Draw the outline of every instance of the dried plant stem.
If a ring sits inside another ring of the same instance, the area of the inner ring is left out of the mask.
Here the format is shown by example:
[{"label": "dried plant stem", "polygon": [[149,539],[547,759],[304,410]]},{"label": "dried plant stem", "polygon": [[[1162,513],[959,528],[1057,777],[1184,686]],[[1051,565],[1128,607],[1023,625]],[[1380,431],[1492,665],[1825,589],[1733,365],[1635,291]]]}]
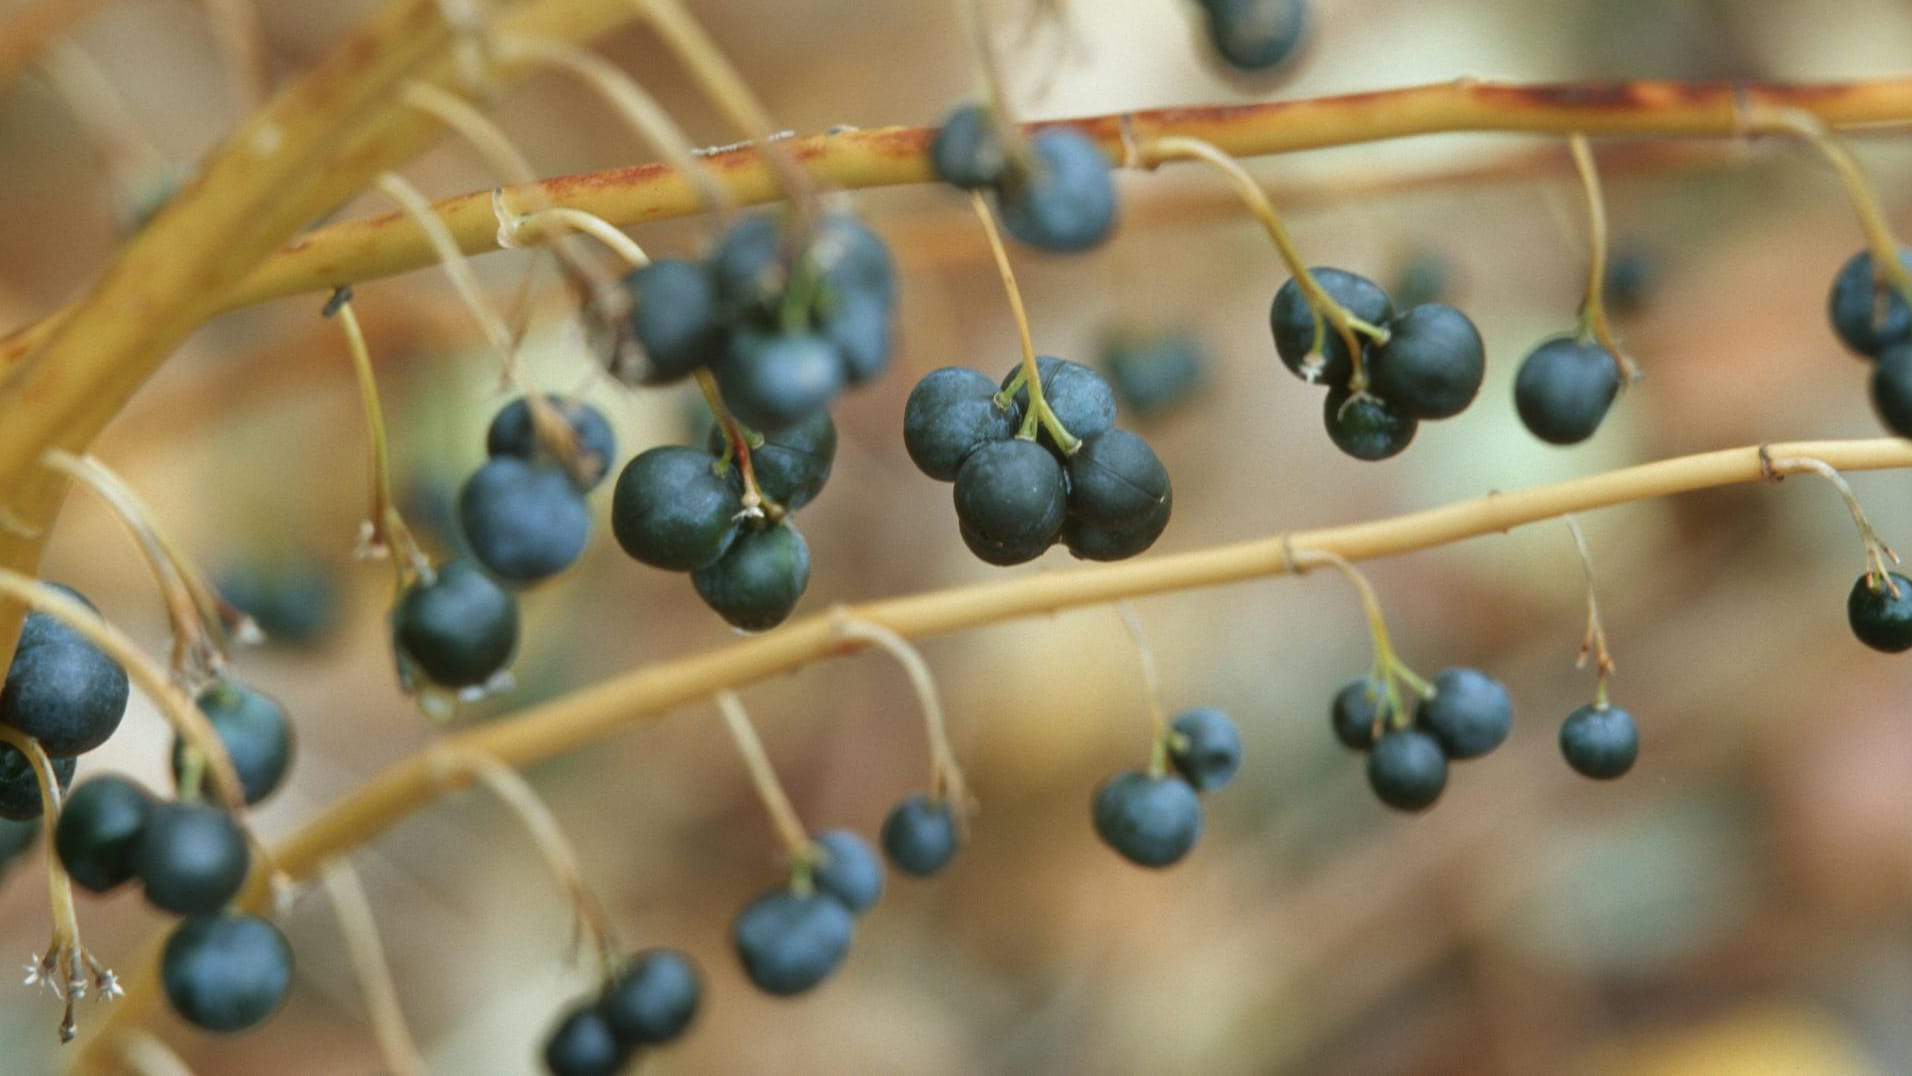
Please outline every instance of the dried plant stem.
[{"label": "dried plant stem", "polygon": [[320,872],[348,951],[386,1071],[395,1076],[421,1076],[428,1070],[406,1022],[398,991],[380,939],[373,910],[357,872],[344,857],[327,860]]},{"label": "dried plant stem", "polygon": [[1569,147],[1584,193],[1588,211],[1589,259],[1588,276],[1581,309],[1582,334],[1591,337],[1612,356],[1617,365],[1622,389],[1638,380],[1641,375],[1638,365],[1619,345],[1613,333],[1604,302],[1604,293],[1608,251],[1608,231],[1605,205],[1598,170],[1588,141],[1583,134],[1575,133],[1569,137]]},{"label": "dried plant stem", "polygon": [[1124,599],[1114,603],[1137,652],[1143,683],[1145,700],[1151,728],[1151,752],[1148,774],[1158,778],[1166,774],[1169,763],[1170,731],[1166,708],[1163,703],[1159,669],[1151,642],[1131,601]]},{"label": "dried plant stem", "polygon": [[750,776],[753,785],[791,862],[800,866],[807,863],[813,855],[813,844],[774,770],[759,736],[735,693],[724,689],[716,693],[715,699],[729,732]]},{"label": "dried plant stem", "polygon": [[919,651],[901,636],[885,627],[844,616],[837,619],[836,628],[842,637],[871,644],[885,651],[903,667],[917,697],[925,724],[931,759],[931,798],[950,803],[959,819],[966,814],[970,799],[965,780],[950,741],[944,713],[933,675]]}]

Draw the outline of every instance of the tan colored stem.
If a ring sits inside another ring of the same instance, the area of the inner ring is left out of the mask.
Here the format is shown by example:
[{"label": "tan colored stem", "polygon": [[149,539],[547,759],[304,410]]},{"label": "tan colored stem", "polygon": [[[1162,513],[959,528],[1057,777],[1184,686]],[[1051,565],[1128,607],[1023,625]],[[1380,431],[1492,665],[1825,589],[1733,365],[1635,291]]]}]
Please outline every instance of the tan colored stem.
[{"label": "tan colored stem", "polygon": [[716,693],[715,700],[756,791],[790,859],[794,862],[805,862],[811,855],[812,843],[781,783],[754,727],[734,692],[724,690]]},{"label": "tan colored stem", "polygon": [[344,857],[327,860],[320,872],[347,947],[385,1070],[393,1076],[423,1076],[427,1068],[406,1022],[400,998],[379,934],[373,910],[357,873]]}]

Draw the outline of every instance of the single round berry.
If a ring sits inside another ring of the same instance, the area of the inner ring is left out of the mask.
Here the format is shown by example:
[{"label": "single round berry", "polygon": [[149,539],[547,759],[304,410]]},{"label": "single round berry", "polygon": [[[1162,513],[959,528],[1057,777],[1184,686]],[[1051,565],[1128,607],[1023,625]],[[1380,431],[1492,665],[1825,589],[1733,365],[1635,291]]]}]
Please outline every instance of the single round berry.
[{"label": "single round berry", "polygon": [[842,360],[835,348],[823,337],[809,332],[775,333],[754,329],[741,329],[732,333],[725,353],[715,369],[724,402],[739,420],[759,431],[777,430],[807,418],[830,403],[841,389],[844,377]]},{"label": "single round berry", "polygon": [[904,410],[904,443],[909,457],[924,474],[939,481],[954,481],[963,461],[982,444],[1012,439],[1021,420],[1021,409],[1013,402],[1003,407],[995,403],[998,387],[980,372],[964,367],[942,367],[924,376],[911,391]]},{"label": "single round berry", "polygon": [[705,603],[733,626],[748,631],[765,631],[785,621],[801,599],[810,578],[811,559],[806,542],[788,520],[778,525],[742,533],[720,559],[691,573],[692,584]]},{"label": "single round berry", "polygon": [[[257,804],[278,788],[290,767],[295,745],[292,726],[277,701],[264,693],[235,681],[225,680],[206,688],[197,699],[199,706],[223,744],[241,781],[247,805]],[[172,765],[176,780],[184,768],[186,746],[183,740],[175,738]]]},{"label": "single round berry", "polygon": [[592,1003],[580,1003],[567,1013],[546,1041],[543,1053],[545,1069],[552,1076],[618,1076],[630,1054],[630,1049],[617,1039],[603,1014]]},{"label": "single round berry", "polygon": [[1079,559],[1104,562],[1118,561],[1137,555],[1151,547],[1164,531],[1171,515],[1172,501],[1172,497],[1163,500],[1157,510],[1122,527],[1103,527],[1072,516],[1066,521],[1061,538],[1071,554]]},{"label": "single round berry", "polygon": [[804,253],[808,269],[818,274],[822,296],[826,303],[859,296],[877,299],[888,305],[894,302],[897,290],[896,264],[887,245],[878,234],[859,218],[849,212],[834,212],[824,217],[815,230]]},{"label": "single round berry", "polygon": [[161,910],[184,916],[209,916],[217,913],[240,892],[250,866],[250,852],[243,829],[224,811],[208,804],[188,802],[155,803],[148,816],[144,834],[135,848],[133,861],[149,902]]},{"label": "single round berry", "polygon": [[[25,755],[10,745],[0,743],[0,819],[23,822],[39,819],[43,812],[43,801],[39,784],[31,763]],[[51,767],[62,791],[70,785],[77,765],[76,758],[51,758]]]},{"label": "single round berry", "polygon": [[673,571],[690,571],[716,562],[728,549],[737,535],[737,517],[743,510],[740,487],[728,474],[718,475],[718,457],[687,446],[659,446],[638,455],[624,468],[614,487],[611,509],[612,533],[626,553],[646,565]]},{"label": "single round berry", "polygon": [[1347,455],[1369,462],[1380,461],[1397,455],[1409,446],[1418,430],[1418,421],[1402,412],[1389,401],[1367,393],[1356,395],[1337,385],[1329,390],[1324,403],[1324,424],[1332,442]]},{"label": "single round berry", "polygon": [[960,844],[956,818],[948,802],[916,794],[906,798],[888,813],[881,831],[881,842],[886,856],[892,866],[912,876],[927,877],[940,872],[953,858]]},{"label": "single round berry", "polygon": [[1369,368],[1370,390],[1410,417],[1425,420],[1449,419],[1465,410],[1477,395],[1485,374],[1485,349],[1477,329],[1466,315],[1451,307],[1431,302],[1408,310],[1389,323],[1389,342],[1373,349]]},{"label": "single round berry", "polygon": [[[788,511],[795,511],[810,503],[824,487],[832,470],[838,439],[835,425],[827,412],[820,411],[788,428],[763,435],[762,443],[750,450],[753,472],[762,494]],[[714,425],[706,441],[711,454],[721,453],[725,444],[722,429]]]},{"label": "single round berry", "polygon": [[1582,775],[1593,779],[1612,779],[1620,777],[1631,769],[1637,758],[1639,743],[1636,723],[1628,711],[1608,706],[1590,705],[1574,710],[1562,724],[1559,739],[1561,751],[1571,768]]},{"label": "single round berry", "polygon": [[785,260],[779,217],[773,213],[759,212],[739,217],[718,241],[707,262],[725,311],[730,315],[758,317],[774,314],[787,282],[788,270]]},{"label": "single round berry", "polygon": [[1912,343],[1894,344],[1882,351],[1872,371],[1869,384],[1871,401],[1880,420],[1891,432],[1902,437],[1912,437]]},{"label": "single round berry", "polygon": [[781,886],[758,897],[743,909],[732,926],[733,944],[748,977],[758,989],[776,996],[794,996],[816,987],[839,967],[848,951],[854,932],[854,915],[841,901],[817,891],[802,896]]},{"label": "single round berry", "polygon": [[639,952],[606,988],[596,1007],[608,1028],[627,1052],[640,1046],[660,1045],[675,1040],[693,1023],[701,1000],[701,975],[695,962],[678,950],[658,948]]},{"label": "single round berry", "polygon": [[1868,574],[1860,576],[1849,593],[1848,610],[1849,623],[1854,634],[1865,645],[1884,653],[1900,653],[1912,648],[1912,579],[1893,571],[1880,581]]},{"label": "single round berry", "polygon": [[589,538],[592,519],[588,503],[561,467],[506,456],[491,458],[468,478],[457,499],[460,525],[472,554],[493,576],[510,583],[529,584],[554,576],[578,560]]},{"label": "single round berry", "polygon": [[170,934],[162,952],[160,972],[164,990],[174,1012],[189,1024],[206,1031],[228,1033],[247,1030],[264,1022],[281,1008],[292,980],[293,953],[283,934],[269,921],[250,915],[224,914],[189,917]]},{"label": "single round berry", "polygon": [[1217,52],[1231,67],[1244,72],[1265,74],[1281,66],[1297,54],[1306,32],[1308,11],[1306,0],[1200,0],[1206,13],[1209,37]]},{"label": "single round berry", "polygon": [[1071,128],[1049,128],[1032,137],[1027,146],[1032,162],[1028,169],[1012,167],[999,184],[999,201],[1003,228],[1023,244],[1054,253],[1078,253],[1103,243],[1113,229],[1116,216],[1116,196],[1107,157],[1093,140]]},{"label": "single round berry", "polygon": [[1461,761],[1484,756],[1505,741],[1511,730],[1513,715],[1512,702],[1504,686],[1496,680],[1472,668],[1455,668],[1442,671],[1433,682],[1434,696],[1422,700],[1416,715],[1417,726],[1435,736],[1448,758]]},{"label": "single round berry", "polygon": [[337,619],[340,602],[338,581],[334,574],[314,560],[302,557],[291,557],[244,565],[221,571],[217,588],[225,600],[248,616],[266,636],[268,643],[298,645],[315,643],[330,631]]},{"label": "single round berry", "polygon": [[17,821],[0,817],[0,872],[4,872],[7,866],[24,853],[33,845],[43,827],[38,821]]},{"label": "single round berry", "polygon": [[1608,256],[1602,287],[1602,297],[1607,309],[1615,314],[1624,316],[1638,313],[1646,306],[1660,272],[1656,255],[1652,250],[1635,242],[1617,243]]},{"label": "single round berry", "polygon": [[893,349],[893,330],[894,310],[891,300],[871,293],[858,291],[832,298],[819,314],[818,332],[836,351],[840,359],[843,380],[850,385],[861,385],[873,380],[887,368]]},{"label": "single round berry", "polygon": [[1197,708],[1182,712],[1173,720],[1172,731],[1176,738],[1172,741],[1170,758],[1177,770],[1197,792],[1210,792],[1225,786],[1239,769],[1242,751],[1238,729],[1232,719],[1222,711],[1211,708]]},{"label": "single round berry", "polygon": [[716,280],[706,264],[693,260],[664,258],[632,271],[623,282],[633,301],[629,329],[651,362],[645,380],[650,383],[663,383],[681,379],[710,364],[721,354],[724,324],[723,311]]},{"label": "single round berry", "polygon": [[617,456],[616,437],[608,421],[601,411],[587,402],[547,394],[546,400],[571,429],[577,455],[572,461],[564,461],[538,436],[527,400],[521,396],[504,406],[491,421],[486,434],[487,454],[493,458],[510,457],[526,461],[567,464],[564,472],[588,491],[600,483]]},{"label": "single round berry", "polygon": [[119,727],[131,690],[125,671],[111,657],[49,614],[35,611],[27,615],[0,697],[0,722],[38,740],[49,757],[62,758],[80,755],[103,744]]},{"label": "single round berry", "polygon": [[1386,731],[1375,743],[1368,756],[1367,773],[1370,784],[1377,797],[1389,807],[1408,812],[1424,810],[1438,799],[1446,783],[1448,762],[1439,741],[1432,734],[1409,728]]},{"label": "single round berry", "polygon": [[1435,250],[1423,248],[1415,251],[1406,257],[1396,269],[1387,287],[1387,292],[1400,309],[1406,310],[1428,303],[1443,301],[1454,291],[1455,268],[1446,256]]},{"label": "single round berry", "polygon": [[996,120],[984,106],[971,104],[958,107],[944,119],[930,146],[931,168],[939,179],[960,188],[972,190],[995,186],[1001,181],[1008,166],[1008,159]]},{"label": "single round berry", "polygon": [[515,598],[489,579],[473,562],[459,558],[440,566],[430,582],[416,582],[403,593],[392,615],[395,643],[404,660],[423,672],[435,684],[452,689],[485,684],[506,667],[516,649],[519,631],[519,616]]},{"label": "single round berry", "polygon": [[1139,771],[1129,771],[1111,778],[1100,786],[1093,799],[1092,816],[1096,832],[1105,843],[1130,861],[1144,867],[1163,868],[1182,860],[1192,849],[1202,833],[1203,811],[1194,787],[1179,776],[1154,777]]},{"label": "single round berry", "polygon": [[[1844,263],[1835,278],[1828,300],[1828,315],[1837,334],[1848,349],[1861,356],[1877,358],[1887,347],[1912,340],[1912,312],[1890,281],[1878,277],[1870,251],[1860,251]],[[1912,252],[1901,247],[1899,254],[1901,265],[1912,271]]]},{"label": "single round berry", "polygon": [[[1307,361],[1315,343],[1315,317],[1299,285],[1291,278],[1279,288],[1271,305],[1270,320],[1275,347],[1285,367],[1307,382],[1335,386],[1344,385],[1352,375],[1352,364],[1344,341],[1332,325],[1323,320],[1320,359],[1316,365]],[[1394,319],[1394,307],[1387,293],[1377,284],[1362,276],[1334,268],[1314,267],[1309,272],[1319,286],[1357,319],[1379,327]],[[1373,349],[1366,337],[1356,334],[1365,355]]]},{"label": "single round berry", "polygon": [[1194,334],[1179,330],[1146,332],[1127,332],[1109,338],[1101,362],[1121,408],[1144,417],[1165,412],[1190,398],[1200,388],[1208,362],[1204,348]]},{"label": "single round berry", "polygon": [[94,893],[107,893],[135,877],[134,854],[145,833],[147,821],[154,804],[152,797],[141,787],[128,779],[110,775],[84,781],[65,801],[55,831],[55,847],[65,869],[74,882]]},{"label": "single round berry", "polygon": [[1076,453],[1068,459],[1066,470],[1069,481],[1068,506],[1070,513],[1092,525],[1119,529],[1131,527],[1142,521],[1158,519],[1165,525],[1172,500],[1170,478],[1161,461],[1145,439],[1127,430],[1111,429],[1082,440]]},{"label": "single round berry", "polygon": [[[1118,417],[1113,390],[1102,376],[1089,366],[1042,355],[1038,360],[1038,369],[1045,401],[1058,420],[1071,435],[1079,439],[1085,439],[1113,428]],[[1014,401],[1019,412],[1025,415],[1030,405],[1026,387],[1016,393]],[[1004,389],[1023,372],[1019,364],[1004,375],[1001,384]],[[1046,428],[1039,426],[1039,442],[1052,449],[1056,447]]]},{"label": "single round berry", "polygon": [[962,536],[972,552],[987,563],[1004,566],[1031,561],[1049,547],[1061,533],[1068,507],[1064,471],[1050,452],[1032,441],[1011,440],[987,443],[970,454],[958,472],[954,486],[954,501]]},{"label": "single round berry", "polygon": [[1620,374],[1615,355],[1594,343],[1584,343],[1571,338],[1557,338],[1542,343],[1526,356],[1517,373],[1514,391],[1517,410],[1524,425],[1534,436],[1554,445],[1571,445],[1587,440],[1598,429],[1620,388]]},{"label": "single round berry", "polygon": [[1336,695],[1331,710],[1331,724],[1337,740],[1351,750],[1365,752],[1373,747],[1377,738],[1377,728],[1385,702],[1383,686],[1370,677],[1363,677],[1347,683]]},{"label": "single round berry", "polygon": [[865,840],[850,830],[834,829],[818,835],[815,840],[822,854],[814,872],[814,880],[817,890],[842,902],[853,914],[860,915],[869,910],[882,895],[885,879],[881,860]]}]

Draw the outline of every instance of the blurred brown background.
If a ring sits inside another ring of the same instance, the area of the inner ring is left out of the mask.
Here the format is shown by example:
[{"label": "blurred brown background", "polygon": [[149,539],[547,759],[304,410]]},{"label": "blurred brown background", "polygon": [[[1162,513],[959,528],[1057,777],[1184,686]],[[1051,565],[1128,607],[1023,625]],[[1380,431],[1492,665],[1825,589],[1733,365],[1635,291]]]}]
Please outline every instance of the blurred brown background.
[{"label": "blurred brown background", "polygon": [[[1912,1071],[1912,666],[1863,649],[1843,623],[1860,547],[1832,490],[1806,478],[1606,511],[1585,518],[1619,667],[1614,699],[1642,720],[1642,762],[1610,787],[1575,778],[1553,747],[1558,719],[1590,697],[1592,676],[1573,667],[1584,600],[1570,535],[1557,523],[1372,566],[1398,645],[1419,670],[1475,664],[1504,679],[1518,700],[1516,738],[1494,757],[1457,768],[1444,801],[1422,818],[1386,813],[1327,729],[1327,702],[1370,658],[1357,603],[1331,573],[1143,601],[1172,705],[1220,705],[1242,723],[1248,761],[1238,782],[1209,801],[1209,831],[1191,860],[1160,876],[1127,866],[1092,837],[1086,801],[1097,780],[1144,757],[1145,717],[1135,657],[1113,612],[1090,610],[927,642],[981,808],[971,843],[940,881],[896,879],[835,980],[795,1003],[753,995],[727,949],[731,914],[777,873],[774,839],[710,708],[689,708],[534,771],[628,944],[686,947],[708,972],[707,1012],[685,1044],[645,1061],[645,1072],[1843,1073]],[[1804,149],[1774,143],[1649,159],[1603,143],[1612,225],[1655,269],[1649,300],[1620,330],[1649,373],[1590,446],[1563,452],[1530,440],[1512,414],[1510,380],[1525,348],[1573,322],[1587,245],[1564,146],[1477,136],[1429,138],[1252,164],[1285,199],[1309,257],[1388,280],[1414,255],[1435,254],[1489,342],[1489,383],[1478,405],[1379,466],[1339,457],[1320,428],[1319,401],[1274,362],[1265,309],[1285,273],[1257,227],[1205,172],[1124,176],[1124,230],[1087,258],[1017,257],[1042,351],[1087,360],[1115,322],[1192,326],[1210,350],[1209,391],[1177,412],[1143,423],[1179,487],[1165,551],[1390,514],[1684,452],[1776,439],[1875,435],[1860,364],[1842,354],[1823,318],[1825,289],[1860,237],[1834,178]],[[390,574],[348,558],[366,495],[362,422],[345,356],[313,295],[223,319],[196,335],[99,446],[215,572],[277,557],[314,561],[336,581],[337,621],[315,644],[246,653],[240,671],[289,703],[303,750],[288,788],[254,817],[276,837],[432,735],[394,683],[384,630]],[[1385,87],[1453,77],[1851,78],[1904,73],[1912,11],[1898,1],[1323,0],[1307,60],[1274,86],[1242,86],[1207,65],[1187,0],[1069,4],[1069,25],[1020,34],[1028,0],[1002,0],[1000,39],[1029,118]],[[372,895],[411,1023],[437,1072],[527,1073],[554,1014],[588,986],[558,893],[511,819],[468,792],[412,817],[355,858]],[[114,0],[71,38],[145,146],[100,141],[42,78],[17,81],[0,103],[0,324],[22,324],[80,290],[111,254],[129,198],[208,148],[235,119],[227,78],[194,4]],[[1006,306],[962,198],[942,189],[860,193],[856,202],[906,268],[899,368],[837,408],[843,443],[831,487],[799,520],[817,560],[805,609],[996,576],[962,550],[945,488],[919,476],[901,452],[899,413],[914,378],[944,363],[1006,369],[1016,354]],[[694,7],[792,129],[931,123],[973,84],[951,5],[707,0]],[[897,668],[875,655],[823,664],[745,694],[806,822],[874,832],[889,804],[927,779],[917,708]],[[435,269],[360,289],[401,465],[421,530],[481,455],[484,424],[502,398],[492,357]],[[633,565],[601,529],[581,567],[530,596],[517,692],[472,714],[475,721],[730,637],[681,579]],[[361,1074],[380,1068],[329,906],[314,888],[284,920],[300,961],[292,1005],[261,1032],[228,1042],[165,1028],[199,1073]],[[157,653],[166,645],[162,612],[135,553],[99,505],[76,493],[52,543],[47,575],[79,585]],[[544,173],[590,170],[642,159],[601,103],[554,77],[512,95],[497,114]],[[594,377],[549,280],[534,362],[544,385],[583,391],[618,421],[625,453],[693,435],[696,400],[682,391],[627,392]],[[370,6],[260,0],[276,71],[300,69]],[[653,39],[632,32],[604,45],[703,141],[731,140]],[[50,1071],[56,1004],[19,986],[0,1007],[0,1069]],[[48,931],[41,865],[29,857],[0,885],[0,953],[25,961]],[[133,895],[81,902],[88,944],[124,971],[161,921]],[[119,738],[84,763],[162,784],[162,723],[140,704]],[[1901,228],[1912,229],[1912,149],[1889,135],[1857,147]],[[449,143],[407,171],[434,196],[494,183],[469,150]],[[1883,535],[1912,547],[1906,476],[1852,479]],[[692,250],[703,238],[694,221],[637,233],[652,251]],[[479,267],[501,302],[523,271],[523,255],[492,255]],[[1495,174],[1456,185],[1411,177],[1478,166]],[[1025,572],[1068,569],[1059,551]]]}]

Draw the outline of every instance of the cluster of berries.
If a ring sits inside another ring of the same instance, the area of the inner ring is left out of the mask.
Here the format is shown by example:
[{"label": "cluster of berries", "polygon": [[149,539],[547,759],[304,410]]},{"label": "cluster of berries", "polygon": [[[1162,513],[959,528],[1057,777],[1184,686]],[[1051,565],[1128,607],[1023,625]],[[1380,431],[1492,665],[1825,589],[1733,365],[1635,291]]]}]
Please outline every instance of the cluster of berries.
[{"label": "cluster of berries", "polygon": [[1193,848],[1203,831],[1203,810],[1199,795],[1224,787],[1239,769],[1241,758],[1240,734],[1231,718],[1212,707],[1183,711],[1171,722],[1163,748],[1173,772],[1136,769],[1114,775],[1097,788],[1091,803],[1092,822],[1097,835],[1121,856],[1142,867],[1163,868],[1182,860]]},{"label": "cluster of berries", "polygon": [[1498,747],[1510,734],[1514,710],[1509,694],[1500,682],[1472,668],[1453,668],[1438,675],[1410,721],[1391,699],[1387,686],[1371,674],[1348,683],[1336,695],[1331,710],[1332,729],[1340,742],[1351,750],[1367,753],[1367,774],[1372,790],[1385,805],[1403,811],[1421,811],[1433,805],[1447,783],[1448,762],[1480,758]]},{"label": "cluster of berries", "polygon": [[[457,496],[459,526],[471,554],[490,575],[507,585],[521,586],[537,583],[567,569],[581,554],[591,533],[592,517],[586,495],[600,484],[616,456],[616,439],[603,413],[587,403],[548,396],[535,410],[527,397],[512,401],[495,415],[486,433],[487,461],[469,477]],[[562,428],[539,431],[541,415],[547,425]]]},{"label": "cluster of berries", "polygon": [[701,976],[695,962],[677,950],[659,948],[636,953],[594,996],[586,997],[570,1008],[546,1041],[543,1056],[549,1076],[611,1076],[624,1071],[641,1051],[670,1044],[684,1033],[697,1016],[702,994]]},{"label": "cluster of berries", "polygon": [[1387,331],[1387,342],[1379,345],[1362,333],[1355,333],[1367,386],[1358,392],[1353,389],[1354,363],[1342,335],[1317,315],[1299,284],[1291,278],[1276,293],[1269,316],[1275,347],[1285,366],[1303,380],[1328,387],[1323,420],[1333,444],[1357,460],[1377,461],[1394,456],[1410,445],[1420,421],[1452,418],[1466,409],[1478,394],[1485,374],[1485,352],[1481,337],[1470,319],[1456,308],[1428,302],[1398,313],[1387,292],[1372,280],[1350,272],[1326,267],[1308,271],[1324,292],[1359,321]]},{"label": "cluster of berries", "polygon": [[930,146],[930,165],[938,178],[960,189],[992,192],[1005,231],[1025,245],[1054,253],[1080,253],[1101,244],[1112,232],[1116,221],[1117,201],[1108,158],[1094,141],[1071,127],[1049,127],[1024,140],[1007,142],[999,118],[981,105],[965,105],[948,114]]}]

